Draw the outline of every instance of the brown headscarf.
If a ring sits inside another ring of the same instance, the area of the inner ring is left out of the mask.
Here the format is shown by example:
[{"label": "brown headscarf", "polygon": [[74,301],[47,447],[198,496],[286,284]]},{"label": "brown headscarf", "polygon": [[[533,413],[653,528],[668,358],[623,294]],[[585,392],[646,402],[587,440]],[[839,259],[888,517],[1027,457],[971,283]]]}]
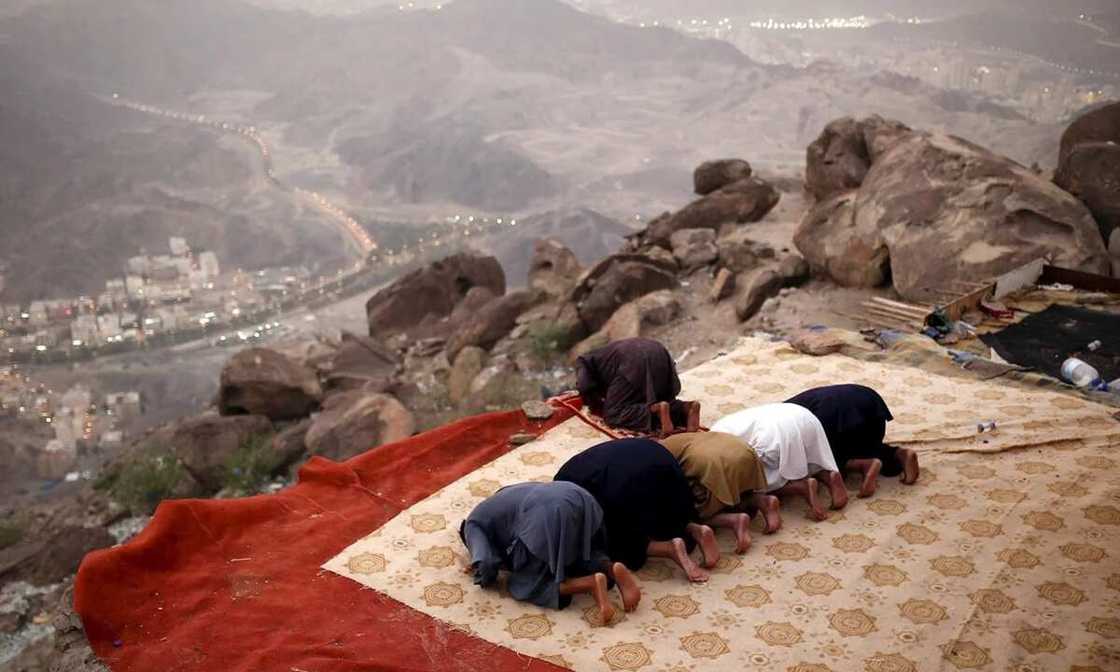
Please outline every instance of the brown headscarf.
[{"label": "brown headscarf", "polygon": [[724,509],[740,504],[742,493],[748,491],[764,492],[767,487],[764,469],[753,448],[737,436],[718,432],[680,433],[665,439],[661,442],[678,460],[686,476],[707,491],[706,501],[697,501],[697,507],[702,518],[708,518]]}]

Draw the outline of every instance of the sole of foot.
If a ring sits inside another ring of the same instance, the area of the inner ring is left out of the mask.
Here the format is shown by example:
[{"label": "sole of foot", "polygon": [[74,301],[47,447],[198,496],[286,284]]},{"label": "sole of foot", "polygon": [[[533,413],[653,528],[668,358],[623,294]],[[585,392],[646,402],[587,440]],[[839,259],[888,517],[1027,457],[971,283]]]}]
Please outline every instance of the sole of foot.
[{"label": "sole of foot", "polygon": [[902,483],[906,485],[913,485],[919,480],[920,472],[917,453],[910,449],[899,449],[899,458],[902,462],[904,466],[903,470]]},{"label": "sole of foot", "polygon": [[859,493],[859,498],[866,498],[872,496],[876,492],[877,486],[877,480],[881,472],[882,464],[877,458],[863,475],[863,479]]},{"label": "sole of foot", "polygon": [[612,569],[617,586],[621,595],[625,612],[633,612],[637,607],[641,599],[641,592],[637,579],[629,569],[623,563],[615,562]]}]

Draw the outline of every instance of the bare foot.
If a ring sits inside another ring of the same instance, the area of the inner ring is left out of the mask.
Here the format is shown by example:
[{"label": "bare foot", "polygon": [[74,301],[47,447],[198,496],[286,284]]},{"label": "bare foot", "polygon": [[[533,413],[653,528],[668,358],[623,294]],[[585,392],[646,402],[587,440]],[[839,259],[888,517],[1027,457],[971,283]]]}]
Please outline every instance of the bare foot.
[{"label": "bare foot", "polygon": [[808,478],[803,481],[805,492],[805,497],[810,507],[809,517],[817,521],[823,521],[827,519],[827,514],[821,506],[818,490],[818,483],[816,479],[812,478]]},{"label": "bare foot", "polygon": [[818,474],[817,478],[829,488],[831,499],[831,509],[835,510],[839,510],[844,508],[848,502],[848,495],[843,476],[839,472],[831,471],[827,471]]},{"label": "bare foot", "polygon": [[720,556],[720,552],[714,531],[710,526],[692,523],[688,525],[688,531],[697,543],[701,550],[703,557],[703,566],[710,569],[718,563]]},{"label": "bare foot", "polygon": [[700,424],[700,402],[696,401],[688,402],[688,411],[686,428],[687,432],[695,432],[699,430]]},{"label": "bare foot", "polygon": [[877,486],[877,480],[880,474],[882,467],[882,462],[878,459],[872,459],[869,466],[863,472],[863,478],[860,490],[858,496],[861,498],[866,498],[871,496],[876,492]]},{"label": "bare foot", "polygon": [[914,450],[905,448],[899,448],[896,452],[897,458],[903,463],[904,467],[902,479],[902,483],[908,485],[912,485],[917,482],[920,472],[917,453]]},{"label": "bare foot", "polygon": [[617,562],[612,565],[612,572],[621,596],[625,612],[633,612],[639,604],[641,597],[640,587],[636,578],[624,564]]},{"label": "bare foot", "polygon": [[760,495],[758,498],[758,508],[764,518],[765,525],[764,534],[772,534],[780,530],[782,524],[780,512],[780,501],[777,497],[770,495]]},{"label": "bare foot", "polygon": [[750,517],[744,513],[736,514],[736,521],[733,529],[736,539],[736,545],[735,550],[736,554],[745,554],[750,548],[752,541],[749,529],[750,521]]},{"label": "bare foot", "polygon": [[601,572],[597,572],[594,576],[593,596],[600,612],[601,621],[603,625],[609,625],[613,619],[615,614],[615,610],[608,597],[608,581],[606,575]]},{"label": "bare foot", "polygon": [[674,554],[674,558],[684,571],[691,582],[700,583],[707,582],[710,577],[709,573],[698,565],[695,562],[688,553],[686,545],[682,538],[674,538],[672,542]]}]

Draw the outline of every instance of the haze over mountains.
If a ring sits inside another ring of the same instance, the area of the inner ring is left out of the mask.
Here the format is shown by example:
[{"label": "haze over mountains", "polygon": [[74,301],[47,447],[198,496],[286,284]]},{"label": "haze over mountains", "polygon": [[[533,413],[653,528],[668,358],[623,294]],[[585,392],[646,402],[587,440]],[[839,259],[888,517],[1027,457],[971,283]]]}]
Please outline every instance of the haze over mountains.
[{"label": "haze over mountains", "polygon": [[[273,148],[277,175],[290,183],[324,191],[364,221],[427,221],[462,213],[520,215],[583,207],[632,223],[684,203],[688,170],[710,156],[747,155],[764,174],[799,175],[807,142],[833,117],[874,112],[961,134],[1027,163],[1052,161],[1057,127],[1038,125],[970,93],[947,93],[898,76],[861,74],[823,63],[804,69],[758,65],[726,42],[694,39],[673,31],[617,24],[554,0],[455,0],[438,11],[397,11],[395,5],[354,16],[321,16],[275,10],[235,0],[54,0],[0,23],[5,90],[20,90],[13,103],[0,104],[0,124],[9,138],[0,157],[4,261],[10,266],[8,288],[21,298],[73,293],[97,286],[140,246],[159,247],[169,234],[187,235],[198,247],[215,248],[226,263],[251,268],[267,262],[336,264],[342,247],[321,216],[266,183],[251,148],[233,139],[110,107],[102,101],[110,95],[258,126]],[[35,270],[65,268],[60,275]]]}]

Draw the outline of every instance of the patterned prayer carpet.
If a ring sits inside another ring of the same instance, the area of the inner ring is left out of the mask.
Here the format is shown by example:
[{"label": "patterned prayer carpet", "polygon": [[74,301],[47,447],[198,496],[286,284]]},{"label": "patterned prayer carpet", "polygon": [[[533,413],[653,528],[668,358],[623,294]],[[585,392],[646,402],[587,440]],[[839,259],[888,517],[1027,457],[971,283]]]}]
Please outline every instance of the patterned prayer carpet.
[{"label": "patterned prayer carpet", "polygon": [[[326,563],[328,569],[485,640],[576,670],[679,672],[694,670],[754,670],[912,672],[928,670],[1103,671],[1120,669],[1120,461],[1120,425],[1108,408],[1055,392],[939,376],[916,369],[834,355],[814,359],[783,344],[746,338],[737,350],[682,375],[685,397],[703,402],[705,424],[742,407],[781,400],[809,387],[840,382],[862,383],[881,391],[897,419],[888,425],[888,440],[919,449],[924,472],[913,488],[885,478],[873,499],[857,499],[822,523],[808,521],[801,501],[783,503],[784,528],[775,535],[754,534],[754,545],[745,556],[732,555],[730,533],[719,531],[725,554],[708,584],[691,585],[672,564],[653,559],[640,573],[644,597],[637,611],[604,626],[586,595],[562,611],[543,610],[474,586],[459,564],[458,522],[481,500],[505,484],[549,479],[567,458],[605,438],[575,418],[431,495]],[[995,420],[997,432],[977,434],[977,422]]]}]

